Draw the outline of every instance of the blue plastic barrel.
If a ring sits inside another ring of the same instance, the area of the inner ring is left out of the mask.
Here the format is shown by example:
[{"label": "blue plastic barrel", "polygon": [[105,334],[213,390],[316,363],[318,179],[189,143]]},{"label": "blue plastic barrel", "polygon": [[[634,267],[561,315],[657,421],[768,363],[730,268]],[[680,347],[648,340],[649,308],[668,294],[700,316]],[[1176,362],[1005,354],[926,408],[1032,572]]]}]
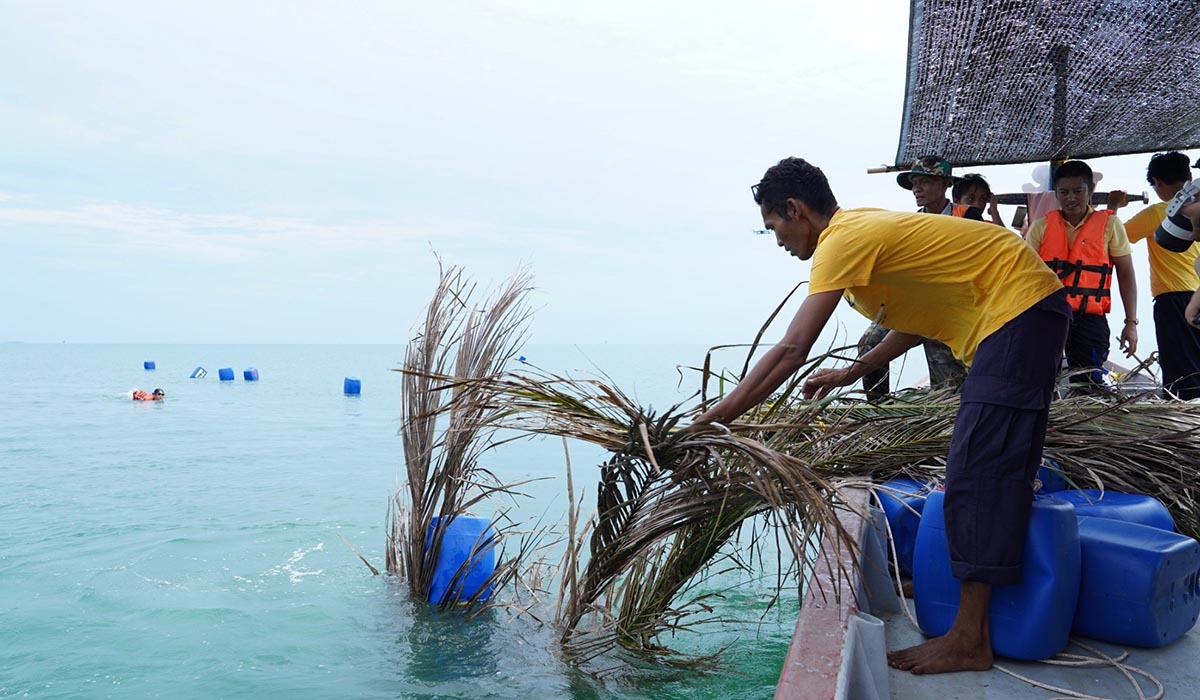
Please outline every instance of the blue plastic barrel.
[{"label": "blue plastic barrel", "polygon": [[[1066,647],[1070,636],[1080,585],[1080,549],[1077,519],[1070,504],[1054,497],[1039,497],[1034,500],[1022,561],[1022,582],[1012,585],[992,586],[989,621],[993,651],[1000,655],[1017,659],[1034,660],[1052,657]],[[957,613],[961,584],[951,573],[943,510],[944,492],[934,492],[928,496],[919,527],[915,550],[913,579],[915,603],[919,626],[927,635],[940,636],[949,630]]]},{"label": "blue plastic barrel", "polygon": [[900,571],[907,576],[912,574],[913,556],[917,532],[927,495],[932,489],[930,485],[908,478],[897,478],[882,484],[876,493],[888,521]]},{"label": "blue plastic barrel", "polygon": [[359,378],[355,377],[345,377],[344,382],[344,393],[348,395],[359,395],[361,391],[361,382]]},{"label": "blue plastic barrel", "polygon": [[207,371],[201,366],[197,366],[189,376],[189,378],[195,379],[198,378],[202,378],[207,375]]},{"label": "blue plastic barrel", "polygon": [[1078,522],[1082,555],[1082,576],[1073,629],[1077,634],[1112,643],[1155,648],[1171,643],[1192,629],[1200,615],[1200,543],[1189,537],[1142,524],[1096,517],[1079,517]]},{"label": "blue plastic barrel", "polygon": [[[493,593],[491,586],[487,584],[495,569],[495,536],[490,529],[490,521],[486,518],[459,516],[451,519],[443,533],[428,599],[431,603],[440,604],[467,602],[478,595],[479,600],[487,600]],[[426,543],[427,550],[434,546],[435,530],[440,518],[434,517],[427,534]]]},{"label": "blue plastic barrel", "polygon": [[1077,515],[1083,517],[1098,517],[1136,523],[1169,531],[1175,531],[1173,519],[1166,507],[1156,499],[1148,495],[1123,493],[1093,489],[1063,491],[1053,494],[1075,505]]},{"label": "blue plastic barrel", "polygon": [[151,360],[147,360],[143,362],[145,370],[156,370],[156,362]]},{"label": "blue plastic barrel", "polygon": [[234,376],[234,372],[232,368],[219,368],[219,381],[233,381],[235,377]]},{"label": "blue plastic barrel", "polygon": [[259,374],[257,369],[253,367],[244,370],[244,381],[257,381],[259,378]]},{"label": "blue plastic barrel", "polygon": [[1062,467],[1056,462],[1048,458],[1043,458],[1042,464],[1039,468],[1036,477],[1040,485],[1035,491],[1040,494],[1055,493],[1060,492],[1067,488],[1067,484],[1062,474]]}]

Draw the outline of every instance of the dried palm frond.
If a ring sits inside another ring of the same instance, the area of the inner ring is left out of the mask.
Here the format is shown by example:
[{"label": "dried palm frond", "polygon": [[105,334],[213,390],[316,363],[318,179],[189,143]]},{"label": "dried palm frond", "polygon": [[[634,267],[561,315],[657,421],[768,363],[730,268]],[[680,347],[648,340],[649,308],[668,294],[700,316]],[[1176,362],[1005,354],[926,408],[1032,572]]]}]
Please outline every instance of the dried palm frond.
[{"label": "dried palm frond", "polygon": [[[1058,463],[1068,481],[1081,488],[1090,487],[1151,495],[1164,503],[1172,513],[1179,532],[1200,538],[1200,476],[1195,465],[1200,464],[1200,404],[1159,400],[1155,391],[1102,398],[1076,397],[1056,400],[1051,404],[1044,454]],[[826,477],[872,476],[880,480],[903,474],[927,481],[944,478],[944,459],[948,451],[958,404],[956,396],[943,392],[910,392],[883,404],[847,400],[825,405],[815,415],[812,406],[797,402],[780,416],[785,430],[801,430],[807,439],[794,441],[790,453],[802,457]],[[772,427],[743,424],[732,426],[734,431],[761,432]],[[809,429],[791,428],[807,423]]]},{"label": "dried palm frond", "polygon": [[[496,418],[503,427],[584,440],[608,449],[614,455],[601,469],[589,554],[581,572],[570,569],[562,575],[573,582],[559,619],[566,648],[585,660],[618,646],[668,657],[671,652],[656,641],[662,634],[686,629],[707,610],[702,595],[679,604],[679,599],[718,559],[745,568],[726,548],[748,519],[770,513],[780,525],[786,545],[800,562],[818,531],[853,544],[837,517],[836,485],[804,461],[750,437],[718,427],[706,430],[676,430],[685,413],[674,407],[661,415],[640,407],[617,388],[598,380],[575,380],[532,370],[475,380],[445,377],[448,386],[485,385],[505,409]],[[585,618],[596,620],[593,626],[582,625]]]},{"label": "dried palm frond", "polygon": [[[425,599],[429,594],[445,531],[452,521],[489,497],[511,493],[519,484],[503,484],[479,464],[480,454],[495,445],[496,418],[502,411],[486,383],[457,384],[447,389],[439,377],[452,376],[483,380],[500,374],[524,340],[530,313],[522,302],[530,287],[529,274],[520,271],[480,306],[474,304],[475,287],[458,267],[441,268],[441,277],[421,327],[407,348],[403,369],[401,425],[406,477],[405,488],[398,488],[389,511],[391,526],[387,550],[387,571],[405,577],[413,594]],[[469,607],[478,607],[479,595],[491,585],[500,585],[518,575],[519,566],[501,552],[500,562],[488,583],[475,592],[461,591],[462,579],[472,560],[460,567],[450,592],[439,604],[446,606],[460,598],[469,596]],[[491,522],[497,537],[478,542],[473,557],[483,556],[502,541],[501,515]],[[536,546],[535,539],[525,538],[518,547],[518,560]]]}]

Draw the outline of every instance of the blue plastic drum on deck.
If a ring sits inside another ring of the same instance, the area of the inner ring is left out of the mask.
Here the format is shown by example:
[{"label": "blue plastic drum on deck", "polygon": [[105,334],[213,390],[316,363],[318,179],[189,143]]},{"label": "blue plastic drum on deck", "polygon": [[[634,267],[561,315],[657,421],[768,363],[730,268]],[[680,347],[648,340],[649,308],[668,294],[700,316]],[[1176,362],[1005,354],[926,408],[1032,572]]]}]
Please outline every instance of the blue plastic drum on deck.
[{"label": "blue plastic drum on deck", "polygon": [[933,489],[930,485],[908,478],[897,478],[884,483],[876,491],[876,495],[887,518],[900,571],[906,575],[912,575],[913,557],[918,528],[926,501],[927,494]]},{"label": "blue plastic drum on deck", "polygon": [[244,370],[244,381],[257,381],[259,378],[259,374],[257,369],[253,367]]},{"label": "blue plastic drum on deck", "polygon": [[359,395],[361,391],[361,382],[359,378],[355,377],[345,377],[343,387],[345,395]]},{"label": "blue plastic drum on deck", "polygon": [[156,370],[156,365],[155,361],[150,360],[146,360],[144,363],[144,370]]},{"label": "blue plastic drum on deck", "polygon": [[232,368],[219,368],[219,381],[233,381],[235,377],[234,376],[234,372]]},{"label": "blue plastic drum on deck", "polygon": [[1123,493],[1106,490],[1102,492],[1096,489],[1083,489],[1058,492],[1053,495],[1066,500],[1075,506],[1077,515],[1083,517],[1097,517],[1136,523],[1169,531],[1175,531],[1173,519],[1166,507],[1156,499],[1148,495]]},{"label": "blue plastic drum on deck", "polygon": [[[451,520],[443,533],[428,600],[435,604],[468,602],[478,594],[478,600],[487,600],[493,593],[490,585],[484,586],[495,570],[495,553],[496,539],[490,528],[490,521],[486,518],[459,516]],[[434,546],[435,527],[441,518],[435,517],[427,533],[426,549]]]},{"label": "blue plastic drum on deck", "polygon": [[[1071,504],[1053,497],[1037,497],[1034,501],[1023,555],[1021,583],[992,587],[989,617],[992,646],[996,654],[1017,659],[1034,660],[1052,657],[1066,647],[1070,636],[1080,585],[1080,550],[1077,520]],[[918,624],[924,633],[933,636],[943,635],[950,629],[958,610],[961,584],[952,574],[943,513],[944,492],[934,492],[928,496],[919,527],[915,549],[913,581]]]},{"label": "blue plastic drum on deck", "polygon": [[1079,517],[1078,524],[1082,553],[1080,594],[1072,630],[1077,634],[1112,643],[1151,647],[1160,647],[1175,641],[1193,628],[1200,613],[1200,543],[1189,537],[1146,525],[1097,517]]}]

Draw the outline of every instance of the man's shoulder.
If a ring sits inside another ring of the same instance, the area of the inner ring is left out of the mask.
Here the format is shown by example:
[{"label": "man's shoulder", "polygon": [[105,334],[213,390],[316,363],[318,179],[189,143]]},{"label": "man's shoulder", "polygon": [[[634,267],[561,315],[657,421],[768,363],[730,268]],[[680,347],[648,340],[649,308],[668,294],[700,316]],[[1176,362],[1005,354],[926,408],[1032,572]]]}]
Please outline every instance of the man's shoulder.
[{"label": "man's shoulder", "polygon": [[899,212],[876,208],[853,208],[851,209],[840,209],[830,218],[829,228],[852,230],[859,230],[872,228]]},{"label": "man's shoulder", "polygon": [[887,231],[896,229],[898,216],[922,216],[918,215],[875,208],[855,208],[853,209],[839,209],[830,220],[828,225],[820,236],[820,242],[841,241],[847,245],[854,245],[882,235]]},{"label": "man's shoulder", "polygon": [[1136,242],[1150,237],[1158,226],[1165,218],[1168,202],[1159,202],[1144,208],[1124,222],[1125,229],[1131,242]]},{"label": "man's shoulder", "polygon": [[1130,216],[1129,222],[1136,220],[1154,219],[1156,218],[1160,220],[1164,218],[1170,202],[1166,201],[1162,201],[1148,205],[1131,217]]}]

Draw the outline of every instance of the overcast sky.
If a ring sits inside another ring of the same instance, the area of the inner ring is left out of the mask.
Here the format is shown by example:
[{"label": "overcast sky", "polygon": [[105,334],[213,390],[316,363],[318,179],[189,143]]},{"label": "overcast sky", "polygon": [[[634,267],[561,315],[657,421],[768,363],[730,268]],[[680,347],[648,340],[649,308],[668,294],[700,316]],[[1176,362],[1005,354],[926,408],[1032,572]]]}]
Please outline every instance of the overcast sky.
[{"label": "overcast sky", "polygon": [[[748,191],[768,165],[793,154],[823,167],[842,205],[912,209],[912,198],[890,175],[866,175],[866,168],[890,162],[896,152],[906,61],[907,3],[894,0],[691,2],[295,2],[0,2],[0,245],[6,265],[0,280],[0,341],[171,343],[403,343],[437,281],[435,252],[487,285],[526,263],[536,279],[534,343],[725,343],[746,341],[808,269],[776,247],[773,238],[749,234],[763,225]],[[1093,161],[1108,185],[1143,191],[1146,155]],[[1020,191],[1033,166],[982,168],[998,191]],[[1144,245],[1136,248],[1143,319],[1151,318]],[[866,324],[847,309],[837,313],[853,337]],[[1153,347],[1152,324],[1142,324],[1143,348]]]}]

